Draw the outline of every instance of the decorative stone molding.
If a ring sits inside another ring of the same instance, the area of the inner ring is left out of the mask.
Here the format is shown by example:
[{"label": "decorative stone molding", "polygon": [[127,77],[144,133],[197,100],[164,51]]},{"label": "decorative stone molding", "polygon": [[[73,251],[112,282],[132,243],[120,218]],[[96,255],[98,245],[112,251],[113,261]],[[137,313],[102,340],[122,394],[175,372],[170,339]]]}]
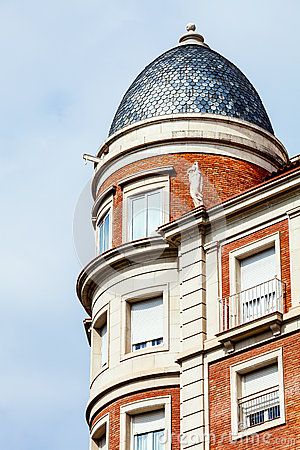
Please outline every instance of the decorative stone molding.
[{"label": "decorative stone molding", "polygon": [[173,176],[176,174],[175,170],[173,166],[170,166],[166,167],[160,167],[153,169],[138,172],[120,180],[117,184],[123,188],[126,184],[150,177],[153,177],[162,175],[166,175]]}]

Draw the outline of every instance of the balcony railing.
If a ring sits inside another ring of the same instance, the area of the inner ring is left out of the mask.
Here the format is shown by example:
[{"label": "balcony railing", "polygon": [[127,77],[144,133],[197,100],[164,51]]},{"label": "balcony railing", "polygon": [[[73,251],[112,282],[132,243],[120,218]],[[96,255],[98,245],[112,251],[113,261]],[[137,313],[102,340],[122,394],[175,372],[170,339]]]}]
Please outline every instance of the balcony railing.
[{"label": "balcony railing", "polygon": [[264,316],[276,312],[283,312],[283,300],[285,292],[285,284],[277,278],[275,278],[251,288],[219,300],[219,324],[220,332],[222,332]]},{"label": "balcony railing", "polygon": [[238,403],[239,431],[240,431],[280,418],[280,410],[279,387],[277,386],[249,396],[239,399]]}]

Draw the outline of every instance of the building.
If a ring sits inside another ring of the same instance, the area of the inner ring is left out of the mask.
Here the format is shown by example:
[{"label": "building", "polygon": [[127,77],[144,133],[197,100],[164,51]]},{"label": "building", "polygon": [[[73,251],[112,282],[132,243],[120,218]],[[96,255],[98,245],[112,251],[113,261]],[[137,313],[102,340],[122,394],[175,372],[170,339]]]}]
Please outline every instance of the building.
[{"label": "building", "polygon": [[84,324],[91,347],[91,373],[90,396],[86,415],[91,434],[91,450],[102,448],[114,450],[245,449],[300,449],[300,441],[297,437],[300,421],[300,354],[299,350],[300,322],[300,157],[290,159],[282,143],[276,138],[266,111],[255,88],[236,66],[207,46],[192,23],[178,45],[160,56],[145,68],[128,89],[114,117],[108,137],[96,156],[84,155],[94,163],[92,219],[96,234],[97,255],[79,275],[77,286],[78,296],[89,317]]}]

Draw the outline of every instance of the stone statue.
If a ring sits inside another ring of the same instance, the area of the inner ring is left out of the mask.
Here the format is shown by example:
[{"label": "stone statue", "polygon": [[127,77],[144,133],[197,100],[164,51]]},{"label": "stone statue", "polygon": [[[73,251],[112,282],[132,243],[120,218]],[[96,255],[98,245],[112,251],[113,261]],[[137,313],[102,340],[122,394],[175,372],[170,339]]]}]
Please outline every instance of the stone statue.
[{"label": "stone statue", "polygon": [[190,194],[193,200],[195,207],[203,206],[204,205],[203,198],[203,177],[200,171],[198,166],[198,162],[195,162],[192,166],[187,172],[189,177],[190,189]]}]

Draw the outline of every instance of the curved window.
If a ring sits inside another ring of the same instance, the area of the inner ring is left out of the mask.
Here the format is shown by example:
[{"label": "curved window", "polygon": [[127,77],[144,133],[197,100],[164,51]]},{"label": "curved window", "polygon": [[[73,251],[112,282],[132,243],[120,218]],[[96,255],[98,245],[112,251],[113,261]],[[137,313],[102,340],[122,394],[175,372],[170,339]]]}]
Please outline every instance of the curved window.
[{"label": "curved window", "polygon": [[97,226],[98,230],[98,245],[99,253],[101,254],[108,250],[111,246],[111,210],[109,209],[100,219],[98,222]]}]

